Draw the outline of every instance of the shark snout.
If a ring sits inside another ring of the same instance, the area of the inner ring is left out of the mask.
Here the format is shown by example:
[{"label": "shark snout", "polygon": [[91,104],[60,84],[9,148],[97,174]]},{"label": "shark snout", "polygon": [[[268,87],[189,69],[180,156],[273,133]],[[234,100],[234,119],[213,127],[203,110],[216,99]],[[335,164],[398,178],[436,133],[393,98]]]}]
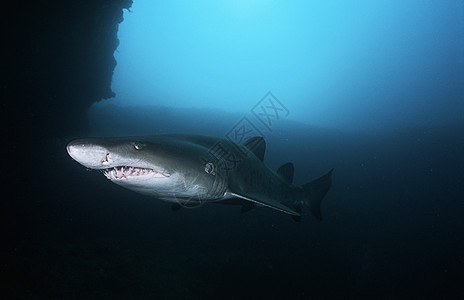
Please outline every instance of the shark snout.
[{"label": "shark snout", "polygon": [[88,168],[95,169],[102,169],[107,168],[108,160],[108,150],[104,147],[86,142],[85,140],[76,140],[69,143],[66,148],[69,155],[75,160],[84,166]]}]

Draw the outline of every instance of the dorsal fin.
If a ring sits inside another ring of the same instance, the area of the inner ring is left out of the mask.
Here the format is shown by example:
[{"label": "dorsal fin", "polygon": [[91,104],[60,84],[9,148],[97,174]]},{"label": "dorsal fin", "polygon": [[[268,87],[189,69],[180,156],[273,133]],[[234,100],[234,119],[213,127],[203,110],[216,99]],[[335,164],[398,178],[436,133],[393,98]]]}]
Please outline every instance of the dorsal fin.
[{"label": "dorsal fin", "polygon": [[294,171],[294,167],[292,163],[288,162],[279,167],[277,171],[277,175],[278,174],[285,180],[289,183],[291,184],[293,181]]},{"label": "dorsal fin", "polygon": [[244,144],[244,146],[250,150],[252,152],[262,161],[263,161],[266,148],[266,144],[264,138],[262,137],[256,136],[258,137],[253,137],[247,140]]}]

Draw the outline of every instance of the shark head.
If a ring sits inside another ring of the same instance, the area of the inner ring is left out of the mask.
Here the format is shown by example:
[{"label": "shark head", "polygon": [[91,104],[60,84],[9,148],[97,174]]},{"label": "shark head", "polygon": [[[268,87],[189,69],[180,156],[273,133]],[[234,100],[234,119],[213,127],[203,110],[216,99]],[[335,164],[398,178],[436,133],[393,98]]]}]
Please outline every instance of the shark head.
[{"label": "shark head", "polygon": [[110,181],[123,187],[143,194],[156,197],[160,199],[179,203],[202,202],[222,197],[226,188],[225,179],[212,171],[213,164],[202,159],[207,149],[195,144],[183,140],[165,136],[154,136],[156,137],[100,138],[77,139],[67,144],[67,151],[72,158],[89,169],[101,170]]}]

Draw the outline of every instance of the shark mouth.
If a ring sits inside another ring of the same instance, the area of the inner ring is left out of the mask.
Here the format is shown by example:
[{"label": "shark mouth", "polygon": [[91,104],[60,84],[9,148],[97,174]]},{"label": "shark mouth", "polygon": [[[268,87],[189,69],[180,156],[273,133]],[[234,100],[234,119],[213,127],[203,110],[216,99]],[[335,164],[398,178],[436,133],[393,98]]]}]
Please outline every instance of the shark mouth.
[{"label": "shark mouth", "polygon": [[131,177],[135,177],[149,175],[156,178],[166,178],[170,176],[158,172],[152,169],[146,168],[133,167],[123,166],[119,166],[109,169],[105,169],[104,174],[108,179],[112,180],[116,180],[127,179]]}]

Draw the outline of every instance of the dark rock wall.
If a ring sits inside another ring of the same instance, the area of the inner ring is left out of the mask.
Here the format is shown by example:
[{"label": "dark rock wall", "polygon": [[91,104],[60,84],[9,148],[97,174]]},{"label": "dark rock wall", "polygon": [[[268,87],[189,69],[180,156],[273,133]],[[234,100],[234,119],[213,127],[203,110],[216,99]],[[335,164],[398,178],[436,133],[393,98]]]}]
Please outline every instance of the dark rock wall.
[{"label": "dark rock wall", "polygon": [[5,216],[1,221],[18,220],[25,216],[13,216],[17,212],[22,215],[33,199],[45,199],[50,192],[48,183],[52,183],[56,178],[45,177],[43,172],[55,169],[58,178],[60,162],[57,158],[66,154],[66,140],[73,136],[85,134],[87,127],[86,110],[92,103],[114,95],[111,89],[111,79],[116,62],[113,54],[118,45],[117,33],[119,23],[123,21],[123,10],[131,8],[132,0],[109,0],[75,1],[26,1],[16,2],[5,10],[1,19],[3,32],[2,41],[2,81],[0,86],[1,100],[1,121],[3,169],[10,171],[2,173],[2,182],[11,196],[1,203]]},{"label": "dark rock wall", "polygon": [[132,0],[101,0],[97,1],[42,1],[18,2],[15,8],[8,8],[2,27],[6,30],[5,57],[7,78],[3,86],[5,97],[2,101],[2,113],[7,124],[4,128],[9,136],[12,130],[42,136],[53,137],[78,133],[85,130],[84,113],[91,103],[114,96],[110,87],[113,71],[116,64],[113,54],[118,45],[117,32],[119,23],[123,20],[123,9],[128,9],[132,5]]},{"label": "dark rock wall", "polygon": [[52,1],[26,1],[15,1],[3,11],[1,21],[2,34],[1,59],[2,68],[0,117],[2,170],[1,174],[2,198],[0,202],[0,232],[2,239],[0,250],[1,278],[9,278],[5,286],[17,297],[17,291],[38,289],[33,287],[33,277],[30,270],[30,255],[36,251],[37,244],[49,237],[52,229],[63,228],[70,218],[63,210],[63,203],[67,200],[63,193],[69,188],[65,186],[73,180],[67,176],[66,163],[72,162],[67,155],[65,147],[67,140],[73,136],[85,134],[87,126],[86,110],[92,103],[114,95],[110,86],[114,68],[116,64],[113,54],[118,45],[117,33],[119,24],[123,19],[123,10],[131,7],[132,0]]}]

